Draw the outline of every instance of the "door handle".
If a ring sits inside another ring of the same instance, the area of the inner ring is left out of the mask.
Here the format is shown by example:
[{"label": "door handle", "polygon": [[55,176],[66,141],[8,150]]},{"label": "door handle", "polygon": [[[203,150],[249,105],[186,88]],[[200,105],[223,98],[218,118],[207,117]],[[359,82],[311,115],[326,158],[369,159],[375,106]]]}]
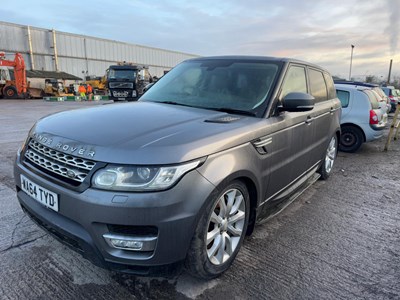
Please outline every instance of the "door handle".
[{"label": "door handle", "polygon": [[307,124],[311,124],[313,122],[315,118],[310,116],[308,116],[305,122]]}]

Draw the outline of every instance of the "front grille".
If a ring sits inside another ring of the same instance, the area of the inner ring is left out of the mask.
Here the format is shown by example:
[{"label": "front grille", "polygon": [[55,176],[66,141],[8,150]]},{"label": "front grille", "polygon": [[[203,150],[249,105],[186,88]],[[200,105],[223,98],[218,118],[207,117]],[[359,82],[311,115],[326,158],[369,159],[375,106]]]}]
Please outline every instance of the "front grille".
[{"label": "front grille", "polygon": [[128,97],[129,95],[129,91],[114,91],[112,92],[114,97]]},{"label": "front grille", "polygon": [[25,153],[25,158],[35,165],[46,170],[52,174],[56,174],[74,181],[80,183],[84,181],[88,174],[93,168],[95,166],[95,162],[60,152],[43,145],[32,139],[28,144],[28,148]]},{"label": "front grille", "polygon": [[109,85],[110,88],[122,88],[133,89],[133,83],[125,82],[110,82]]}]

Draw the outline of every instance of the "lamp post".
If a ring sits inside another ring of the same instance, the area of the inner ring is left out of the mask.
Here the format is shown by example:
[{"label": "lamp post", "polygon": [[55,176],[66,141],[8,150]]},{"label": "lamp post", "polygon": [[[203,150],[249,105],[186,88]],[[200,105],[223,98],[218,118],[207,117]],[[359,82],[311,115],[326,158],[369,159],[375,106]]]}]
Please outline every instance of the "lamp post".
[{"label": "lamp post", "polygon": [[352,67],[353,51],[355,46],[353,45],[351,45],[351,51],[350,66],[349,77],[349,81],[351,81],[351,75]]}]

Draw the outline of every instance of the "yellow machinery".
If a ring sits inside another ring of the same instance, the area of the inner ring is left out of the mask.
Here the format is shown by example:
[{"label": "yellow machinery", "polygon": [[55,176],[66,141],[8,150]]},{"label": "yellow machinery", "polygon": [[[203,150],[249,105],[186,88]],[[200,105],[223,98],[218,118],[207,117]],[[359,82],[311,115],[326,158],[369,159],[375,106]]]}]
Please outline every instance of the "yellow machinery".
[{"label": "yellow machinery", "polygon": [[106,93],[106,76],[87,76],[86,79],[85,83],[86,85],[89,84],[91,85],[93,89],[93,93],[96,95],[105,95]]},{"label": "yellow machinery", "polygon": [[47,96],[53,96],[57,97],[64,96],[74,96],[74,94],[72,93],[68,93],[68,88],[64,87],[64,86],[63,82],[59,81],[56,79],[45,79],[45,83],[44,94]]}]

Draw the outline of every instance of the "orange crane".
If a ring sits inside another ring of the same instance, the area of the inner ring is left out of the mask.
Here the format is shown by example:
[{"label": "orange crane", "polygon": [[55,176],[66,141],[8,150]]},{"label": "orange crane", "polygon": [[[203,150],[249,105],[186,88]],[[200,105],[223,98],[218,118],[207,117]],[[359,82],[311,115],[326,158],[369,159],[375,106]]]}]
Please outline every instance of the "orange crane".
[{"label": "orange crane", "polygon": [[28,90],[26,75],[26,69],[24,60],[22,54],[16,52],[14,60],[6,60],[5,53],[0,51],[0,67],[4,66],[5,67],[10,67],[14,69],[14,79],[8,78],[10,79],[4,79],[0,78],[0,96],[4,96],[8,98],[27,98],[27,88]]}]

